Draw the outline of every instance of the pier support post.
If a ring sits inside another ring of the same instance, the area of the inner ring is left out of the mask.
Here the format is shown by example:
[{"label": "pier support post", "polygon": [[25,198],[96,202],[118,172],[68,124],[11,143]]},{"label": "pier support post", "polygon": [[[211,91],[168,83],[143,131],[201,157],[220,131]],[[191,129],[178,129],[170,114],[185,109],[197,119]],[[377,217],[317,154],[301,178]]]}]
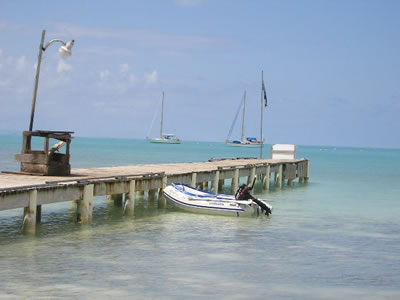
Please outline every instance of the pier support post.
[{"label": "pier support post", "polygon": [[79,215],[78,216],[78,222],[82,224],[90,224],[92,219],[93,204],[93,200],[94,196],[93,197],[94,189],[94,184],[89,184],[84,186],[83,195],[83,199],[78,202]]},{"label": "pier support post", "polygon": [[255,176],[256,168],[254,167],[252,167],[250,171],[250,175],[248,177],[247,184],[250,185],[251,185],[253,181]]},{"label": "pier support post", "polygon": [[275,174],[275,183],[276,187],[280,188],[282,187],[283,175],[283,165],[281,165],[283,164],[279,165],[279,170],[277,174]]},{"label": "pier support post", "polygon": [[191,186],[195,188],[197,188],[197,174],[198,173],[194,172],[192,174]]},{"label": "pier support post", "polygon": [[270,166],[269,164],[266,168],[266,173],[263,180],[264,189],[267,191],[269,191],[270,185]]},{"label": "pier support post", "polygon": [[307,159],[306,163],[307,169],[306,169],[307,171],[306,172],[305,183],[308,183],[309,179],[310,169],[309,165],[309,161]]},{"label": "pier support post", "polygon": [[293,179],[288,179],[288,186],[293,186]]},{"label": "pier support post", "polygon": [[29,234],[35,234],[36,230],[36,219],[37,199],[37,191],[36,189],[29,192],[29,200],[28,207],[24,207],[24,212],[23,229],[24,233]]},{"label": "pier support post", "polygon": [[232,194],[235,194],[238,188],[239,182],[239,169],[236,168],[234,171],[234,176],[232,180],[232,184],[231,188],[232,190]]},{"label": "pier support post", "polygon": [[167,204],[167,200],[166,199],[163,195],[163,190],[166,188],[167,184],[167,176],[164,175],[162,178],[162,185],[159,191],[158,200],[158,207],[161,208],[166,208]]},{"label": "pier support post", "polygon": [[124,215],[131,216],[135,215],[134,214],[134,208],[136,193],[136,186],[135,188],[136,183],[135,180],[131,180],[129,184],[129,192],[130,193],[126,194],[124,208]]},{"label": "pier support post", "polygon": [[218,193],[219,181],[219,176],[220,172],[218,169],[215,173],[212,186],[212,192],[217,193]]}]

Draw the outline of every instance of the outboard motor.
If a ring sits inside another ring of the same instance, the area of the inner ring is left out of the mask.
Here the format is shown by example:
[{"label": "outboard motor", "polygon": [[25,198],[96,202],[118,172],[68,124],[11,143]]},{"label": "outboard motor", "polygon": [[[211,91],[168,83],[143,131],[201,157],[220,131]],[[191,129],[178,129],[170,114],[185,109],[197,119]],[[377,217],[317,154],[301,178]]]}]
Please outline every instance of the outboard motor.
[{"label": "outboard motor", "polygon": [[250,188],[248,185],[244,184],[240,186],[235,194],[235,198],[238,200],[246,200],[250,199],[260,206],[263,212],[264,211],[265,211],[265,215],[269,216],[272,212],[270,207],[263,202],[263,201],[256,198],[250,194],[250,192],[253,188],[256,180],[256,178],[254,178],[252,186]]}]

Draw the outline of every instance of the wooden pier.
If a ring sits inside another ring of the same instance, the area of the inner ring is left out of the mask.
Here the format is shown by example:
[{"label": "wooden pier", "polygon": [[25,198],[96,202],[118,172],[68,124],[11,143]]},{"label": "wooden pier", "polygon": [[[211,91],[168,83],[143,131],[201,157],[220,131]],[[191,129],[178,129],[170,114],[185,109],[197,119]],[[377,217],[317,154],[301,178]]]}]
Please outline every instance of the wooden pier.
[{"label": "wooden pier", "polygon": [[123,204],[125,215],[134,215],[134,202],[137,193],[148,192],[148,197],[153,199],[158,196],[158,200],[161,207],[166,205],[165,200],[161,195],[162,189],[170,183],[179,182],[215,192],[219,191],[227,179],[233,193],[237,190],[241,177],[246,177],[249,183],[256,176],[262,183],[265,190],[269,190],[271,180],[278,189],[284,184],[292,185],[294,180],[298,179],[301,184],[307,182],[309,177],[309,161],[305,159],[289,159],[285,160],[246,158],[239,158],[235,159],[220,159],[203,162],[164,164],[155,164],[83,169],[71,169],[71,176],[44,176],[21,174],[6,172],[0,173],[0,210],[4,210],[20,208],[24,208],[24,231],[28,233],[34,233],[36,229],[36,224],[40,222],[42,205],[60,202],[73,201],[77,203],[78,215],[78,222],[86,224],[91,223],[94,196],[107,196],[122,204],[122,199],[126,200]]}]

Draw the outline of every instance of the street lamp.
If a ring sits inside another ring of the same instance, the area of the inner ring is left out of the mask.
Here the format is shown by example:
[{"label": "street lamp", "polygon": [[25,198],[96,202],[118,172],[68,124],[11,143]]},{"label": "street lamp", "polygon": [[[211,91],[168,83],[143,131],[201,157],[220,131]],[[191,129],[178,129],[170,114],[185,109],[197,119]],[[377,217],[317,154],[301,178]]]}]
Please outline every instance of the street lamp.
[{"label": "street lamp", "polygon": [[38,61],[36,69],[36,73],[33,93],[32,102],[31,116],[30,120],[29,131],[32,131],[33,125],[34,116],[36,100],[37,96],[38,84],[40,71],[40,67],[43,53],[50,45],[56,42],[58,42],[62,44],[62,45],[59,49],[59,55],[65,58],[69,57],[72,53],[71,50],[74,44],[74,40],[68,41],[67,43],[61,40],[57,39],[52,40],[49,42],[44,46],[45,32],[43,29],[42,34],[41,41],[39,49]]}]

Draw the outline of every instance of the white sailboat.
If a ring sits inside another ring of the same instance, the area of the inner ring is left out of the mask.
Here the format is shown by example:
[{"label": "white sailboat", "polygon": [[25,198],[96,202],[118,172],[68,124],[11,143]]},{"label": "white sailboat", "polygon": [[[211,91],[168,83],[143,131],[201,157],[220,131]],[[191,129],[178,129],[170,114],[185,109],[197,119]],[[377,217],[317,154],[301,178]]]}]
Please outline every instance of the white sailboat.
[{"label": "white sailboat", "polygon": [[[241,147],[261,147],[263,143],[263,142],[258,140],[254,137],[246,137],[245,132],[245,120],[246,98],[246,91],[245,91],[240,105],[230,129],[228,136],[226,140],[226,144],[230,146]],[[240,140],[231,140],[230,138],[240,110],[241,108],[242,110],[242,121],[241,132],[241,136]]]},{"label": "white sailboat", "polygon": [[174,144],[180,144],[181,142],[181,140],[175,136],[175,134],[168,133],[164,133],[163,130],[163,124],[164,104],[164,92],[163,90],[162,97],[161,115],[160,126],[160,135],[159,137],[151,138],[147,137],[148,141],[152,143]]},{"label": "white sailboat", "polygon": [[[244,94],[243,99],[236,114],[233,122],[230,129],[226,142],[226,144],[230,146],[247,147],[260,147],[260,158],[262,158],[263,148],[264,144],[263,129],[263,113],[264,109],[267,105],[267,98],[265,86],[263,78],[263,70],[261,76],[261,116],[260,121],[261,119],[260,130],[260,140],[258,140],[254,137],[245,137],[245,113],[246,95],[246,91]],[[241,107],[242,109],[243,108],[242,127],[241,140],[230,140],[231,135]]]}]

